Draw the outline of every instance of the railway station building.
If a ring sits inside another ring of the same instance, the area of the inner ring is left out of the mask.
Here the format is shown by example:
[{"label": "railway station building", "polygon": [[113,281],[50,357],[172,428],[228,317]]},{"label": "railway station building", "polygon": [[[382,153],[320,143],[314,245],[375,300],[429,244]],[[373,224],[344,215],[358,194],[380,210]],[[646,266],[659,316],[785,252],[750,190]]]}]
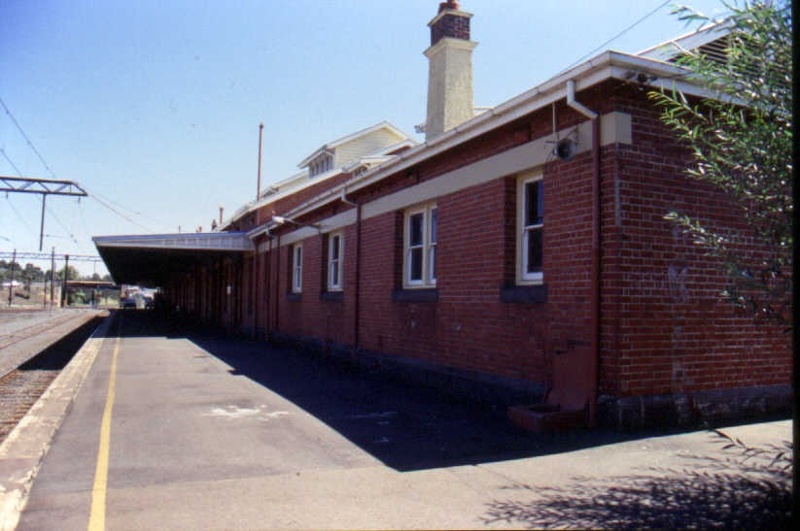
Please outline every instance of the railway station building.
[{"label": "railway station building", "polygon": [[679,425],[787,411],[791,403],[792,358],[787,337],[779,330],[755,323],[720,297],[726,281],[722,264],[710,257],[664,216],[671,211],[682,212],[717,226],[742,227],[732,204],[716,190],[686,175],[691,153],[660,120],[660,111],[648,97],[650,90],[678,88],[691,98],[711,95],[673,62],[687,48],[719,52],[726,27],[712,26],[637,54],[604,52],[487,111],[475,112],[472,100],[470,13],[453,0],[442,2],[430,25],[428,106],[424,141],[420,143],[385,121],[319,147],[300,163],[301,173],[269,187],[210,233],[95,237],[95,243],[116,282],[157,286],[172,309],[258,340],[295,343],[367,366],[395,371],[423,381],[511,405],[545,400],[554,410],[577,411],[585,422],[627,428],[666,424]]}]

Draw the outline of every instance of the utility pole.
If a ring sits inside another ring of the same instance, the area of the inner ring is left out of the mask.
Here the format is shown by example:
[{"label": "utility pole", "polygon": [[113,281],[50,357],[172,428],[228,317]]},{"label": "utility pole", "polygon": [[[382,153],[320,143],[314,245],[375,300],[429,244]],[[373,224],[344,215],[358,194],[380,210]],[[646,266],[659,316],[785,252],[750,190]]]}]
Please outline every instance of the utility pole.
[{"label": "utility pole", "polygon": [[11,272],[9,285],[8,302],[8,306],[11,307],[12,303],[12,297],[14,281],[14,267],[16,260],[16,249],[14,249],[12,258],[10,266],[10,274]]},{"label": "utility pole", "polygon": [[71,181],[17,177],[0,176],[0,192],[30,193],[42,195],[42,203],[40,227],[40,232],[39,251],[42,251],[44,231],[44,225],[46,202],[47,195],[60,195],[78,197],[84,197],[88,195],[77,183]]},{"label": "utility pole", "polygon": [[52,247],[51,254],[51,259],[50,282],[50,308],[52,312],[54,301],[54,291],[55,269],[55,249],[56,248]]},{"label": "utility pole", "polygon": [[260,201],[261,181],[262,157],[262,138],[264,125],[261,122],[259,125],[259,134],[258,157],[257,182],[257,188],[256,201]]},{"label": "utility pole", "polygon": [[63,278],[61,298],[61,306],[63,309],[68,301],[67,298],[67,285],[68,281],[69,261],[69,256],[67,253],[65,256],[65,265]]}]

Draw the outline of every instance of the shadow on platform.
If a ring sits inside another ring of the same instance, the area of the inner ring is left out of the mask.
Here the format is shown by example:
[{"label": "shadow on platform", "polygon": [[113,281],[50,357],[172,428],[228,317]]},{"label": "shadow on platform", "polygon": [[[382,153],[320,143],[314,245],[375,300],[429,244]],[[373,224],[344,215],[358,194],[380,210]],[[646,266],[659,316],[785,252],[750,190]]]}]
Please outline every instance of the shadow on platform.
[{"label": "shadow on platform", "polygon": [[[125,322],[121,330],[124,337],[160,337],[188,339],[205,351],[230,366],[232,375],[245,377],[280,395],[327,425],[386,465],[399,471],[405,471],[494,462],[571,451],[657,435],[665,435],[676,431],[623,433],[600,430],[577,430],[563,433],[531,434],[516,427],[508,420],[505,407],[498,408],[458,399],[452,395],[430,387],[394,378],[384,372],[375,372],[334,357],[272,346],[265,342],[231,338],[211,330],[166,318],[155,311],[120,310]],[[118,334],[120,319],[108,329],[109,336]]]}]

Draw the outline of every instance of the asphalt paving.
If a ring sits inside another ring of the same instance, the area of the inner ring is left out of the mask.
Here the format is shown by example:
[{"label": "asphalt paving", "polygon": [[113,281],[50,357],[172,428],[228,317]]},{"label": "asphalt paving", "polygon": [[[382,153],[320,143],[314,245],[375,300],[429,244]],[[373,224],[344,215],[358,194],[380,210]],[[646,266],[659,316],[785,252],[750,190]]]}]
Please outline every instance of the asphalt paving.
[{"label": "asphalt paving", "polygon": [[[780,522],[786,479],[773,460],[791,437],[791,421],[781,420],[726,428],[724,432],[740,438],[744,445],[722,449],[729,440],[711,431],[627,433],[581,430],[558,434],[529,434],[511,424],[502,410],[463,401],[434,389],[417,386],[330,358],[174,326],[149,312],[123,311],[92,339],[19,433],[0,446],[0,472],[7,480],[0,490],[0,529],[84,529],[100,521],[106,529],[272,529],[604,527],[709,527]],[[745,445],[765,451],[747,457]]]}]

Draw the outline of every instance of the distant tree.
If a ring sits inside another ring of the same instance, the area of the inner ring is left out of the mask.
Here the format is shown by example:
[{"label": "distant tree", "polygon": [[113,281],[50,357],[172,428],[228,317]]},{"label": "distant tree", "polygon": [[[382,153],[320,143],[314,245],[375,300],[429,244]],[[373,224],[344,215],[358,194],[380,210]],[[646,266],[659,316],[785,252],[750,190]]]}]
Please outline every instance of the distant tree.
[{"label": "distant tree", "polygon": [[4,260],[0,260],[0,282],[5,282],[10,276],[10,264]]},{"label": "distant tree", "polygon": [[[681,212],[672,212],[667,215],[700,245],[723,261],[728,280],[724,294],[733,304],[750,312],[757,321],[777,322],[791,330],[792,325],[792,62],[791,5],[786,1],[751,0],[740,7],[724,4],[731,14],[726,22],[732,29],[727,41],[727,62],[722,62],[701,53],[689,53],[678,62],[689,69],[694,77],[714,92],[713,97],[697,101],[676,90],[651,93],[651,98],[662,107],[662,121],[675,130],[691,149],[694,161],[686,172],[692,177],[715,186],[729,196],[749,228],[749,233],[738,232],[731,227],[712,229],[700,219]],[[675,12],[683,21],[707,23],[708,18],[686,7],[678,7]],[[763,243],[766,255],[742,252],[746,241]]]},{"label": "distant tree", "polygon": [[20,276],[23,280],[24,284],[27,288],[30,288],[31,284],[35,282],[40,282],[44,280],[44,272],[37,266],[29,262],[21,272],[20,270]]},{"label": "distant tree", "polygon": [[[79,280],[81,277],[79,271],[73,266],[68,266],[67,273],[67,281],[75,280]],[[64,269],[63,267],[56,272],[56,276],[55,281],[63,281],[64,277]]]}]

